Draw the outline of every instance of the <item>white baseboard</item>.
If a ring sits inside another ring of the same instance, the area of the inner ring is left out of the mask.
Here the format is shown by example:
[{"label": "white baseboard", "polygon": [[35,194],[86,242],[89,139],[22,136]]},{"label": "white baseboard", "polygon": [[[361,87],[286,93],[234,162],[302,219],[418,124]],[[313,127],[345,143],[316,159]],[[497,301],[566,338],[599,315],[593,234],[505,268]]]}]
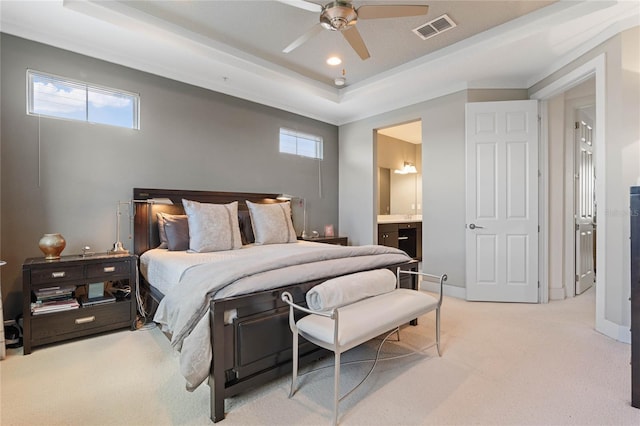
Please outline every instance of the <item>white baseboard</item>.
[{"label": "white baseboard", "polygon": [[564,288],[550,288],[549,291],[549,299],[552,300],[564,300],[566,297],[566,293]]},{"label": "white baseboard", "polygon": [[630,327],[617,324],[609,320],[605,319],[600,320],[596,319],[596,330],[601,333],[616,340],[624,343],[631,344],[631,334]]},{"label": "white baseboard", "polygon": [[[461,299],[466,300],[466,288],[452,285],[445,284],[443,287],[443,291],[444,295]],[[439,284],[430,282],[421,282],[421,288],[427,291],[437,293],[439,292]]]}]

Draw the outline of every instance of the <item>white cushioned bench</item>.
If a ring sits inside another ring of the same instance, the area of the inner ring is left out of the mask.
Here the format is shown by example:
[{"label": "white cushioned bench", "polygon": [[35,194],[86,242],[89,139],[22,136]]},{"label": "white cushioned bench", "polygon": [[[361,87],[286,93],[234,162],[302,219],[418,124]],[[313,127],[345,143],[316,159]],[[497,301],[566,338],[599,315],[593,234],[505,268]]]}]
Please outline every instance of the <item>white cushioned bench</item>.
[{"label": "white cushioned bench", "polygon": [[[440,356],[440,309],[442,302],[442,287],[447,275],[438,276],[419,272],[398,270],[391,289],[381,290],[381,294],[377,294],[327,310],[317,311],[295,304],[289,292],[282,293],[282,300],[290,305],[289,323],[293,334],[293,373],[290,396],[294,394],[297,380],[298,360],[298,335],[319,346],[334,352],[335,357],[334,386],[334,424],[337,424],[339,397],[340,354],[386,332],[391,331],[431,311],[436,311],[436,346]],[[438,282],[440,286],[440,293],[438,298],[419,290],[412,290],[399,287],[401,273],[420,275],[423,280]],[[387,270],[378,270],[352,274],[338,279],[341,286],[362,286],[364,281],[380,275],[379,271],[387,271],[393,278],[393,274]],[[295,321],[295,309],[310,314]],[[330,280],[317,286],[327,286],[331,290],[336,289],[335,284]],[[351,291],[350,298],[357,299],[353,295],[356,291]],[[309,294],[306,299],[309,303]],[[349,302],[348,296],[345,302]],[[344,292],[349,293],[348,289]]]}]

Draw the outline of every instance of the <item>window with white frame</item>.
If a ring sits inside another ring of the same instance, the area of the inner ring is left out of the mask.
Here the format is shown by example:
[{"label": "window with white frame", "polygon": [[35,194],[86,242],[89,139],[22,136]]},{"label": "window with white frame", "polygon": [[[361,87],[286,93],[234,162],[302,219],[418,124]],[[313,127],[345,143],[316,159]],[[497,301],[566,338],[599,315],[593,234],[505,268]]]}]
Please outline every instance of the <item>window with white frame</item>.
[{"label": "window with white frame", "polygon": [[279,148],[281,153],[292,154],[310,158],[319,159],[323,159],[323,138],[320,136],[302,133],[297,131],[285,128],[280,128],[280,139]]},{"label": "window with white frame", "polygon": [[104,124],[133,129],[139,129],[139,108],[140,98],[138,94],[94,85],[32,70],[27,70],[27,97],[27,114],[95,123]]}]

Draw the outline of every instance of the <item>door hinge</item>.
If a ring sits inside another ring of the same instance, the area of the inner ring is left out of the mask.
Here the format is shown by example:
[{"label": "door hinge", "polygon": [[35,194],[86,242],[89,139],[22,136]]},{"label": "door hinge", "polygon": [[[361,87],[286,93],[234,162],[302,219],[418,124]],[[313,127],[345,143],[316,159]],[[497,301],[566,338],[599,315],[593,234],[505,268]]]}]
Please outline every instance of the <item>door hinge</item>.
[{"label": "door hinge", "polygon": [[575,231],[579,231],[579,224],[575,224]]},{"label": "door hinge", "polygon": [[537,281],[538,289],[540,288],[540,281]]},{"label": "door hinge", "polygon": [[538,230],[538,234],[540,231],[540,225],[537,226]]},{"label": "door hinge", "polygon": [[577,129],[579,129],[580,123],[576,121],[575,124],[574,128]]},{"label": "door hinge", "polygon": [[577,273],[575,276],[575,281],[578,282],[579,282],[579,276]]}]

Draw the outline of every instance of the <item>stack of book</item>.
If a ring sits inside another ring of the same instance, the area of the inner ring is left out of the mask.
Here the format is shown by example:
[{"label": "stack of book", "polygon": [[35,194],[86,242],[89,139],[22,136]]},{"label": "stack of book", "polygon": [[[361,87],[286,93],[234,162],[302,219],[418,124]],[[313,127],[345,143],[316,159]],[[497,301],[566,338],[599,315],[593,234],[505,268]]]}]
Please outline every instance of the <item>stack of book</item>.
[{"label": "stack of book", "polygon": [[80,306],[78,302],[74,297],[75,285],[70,285],[66,286],[57,286],[37,289],[34,291],[35,301],[31,303],[31,308],[32,314],[36,315],[46,313],[63,311],[77,308]]}]

